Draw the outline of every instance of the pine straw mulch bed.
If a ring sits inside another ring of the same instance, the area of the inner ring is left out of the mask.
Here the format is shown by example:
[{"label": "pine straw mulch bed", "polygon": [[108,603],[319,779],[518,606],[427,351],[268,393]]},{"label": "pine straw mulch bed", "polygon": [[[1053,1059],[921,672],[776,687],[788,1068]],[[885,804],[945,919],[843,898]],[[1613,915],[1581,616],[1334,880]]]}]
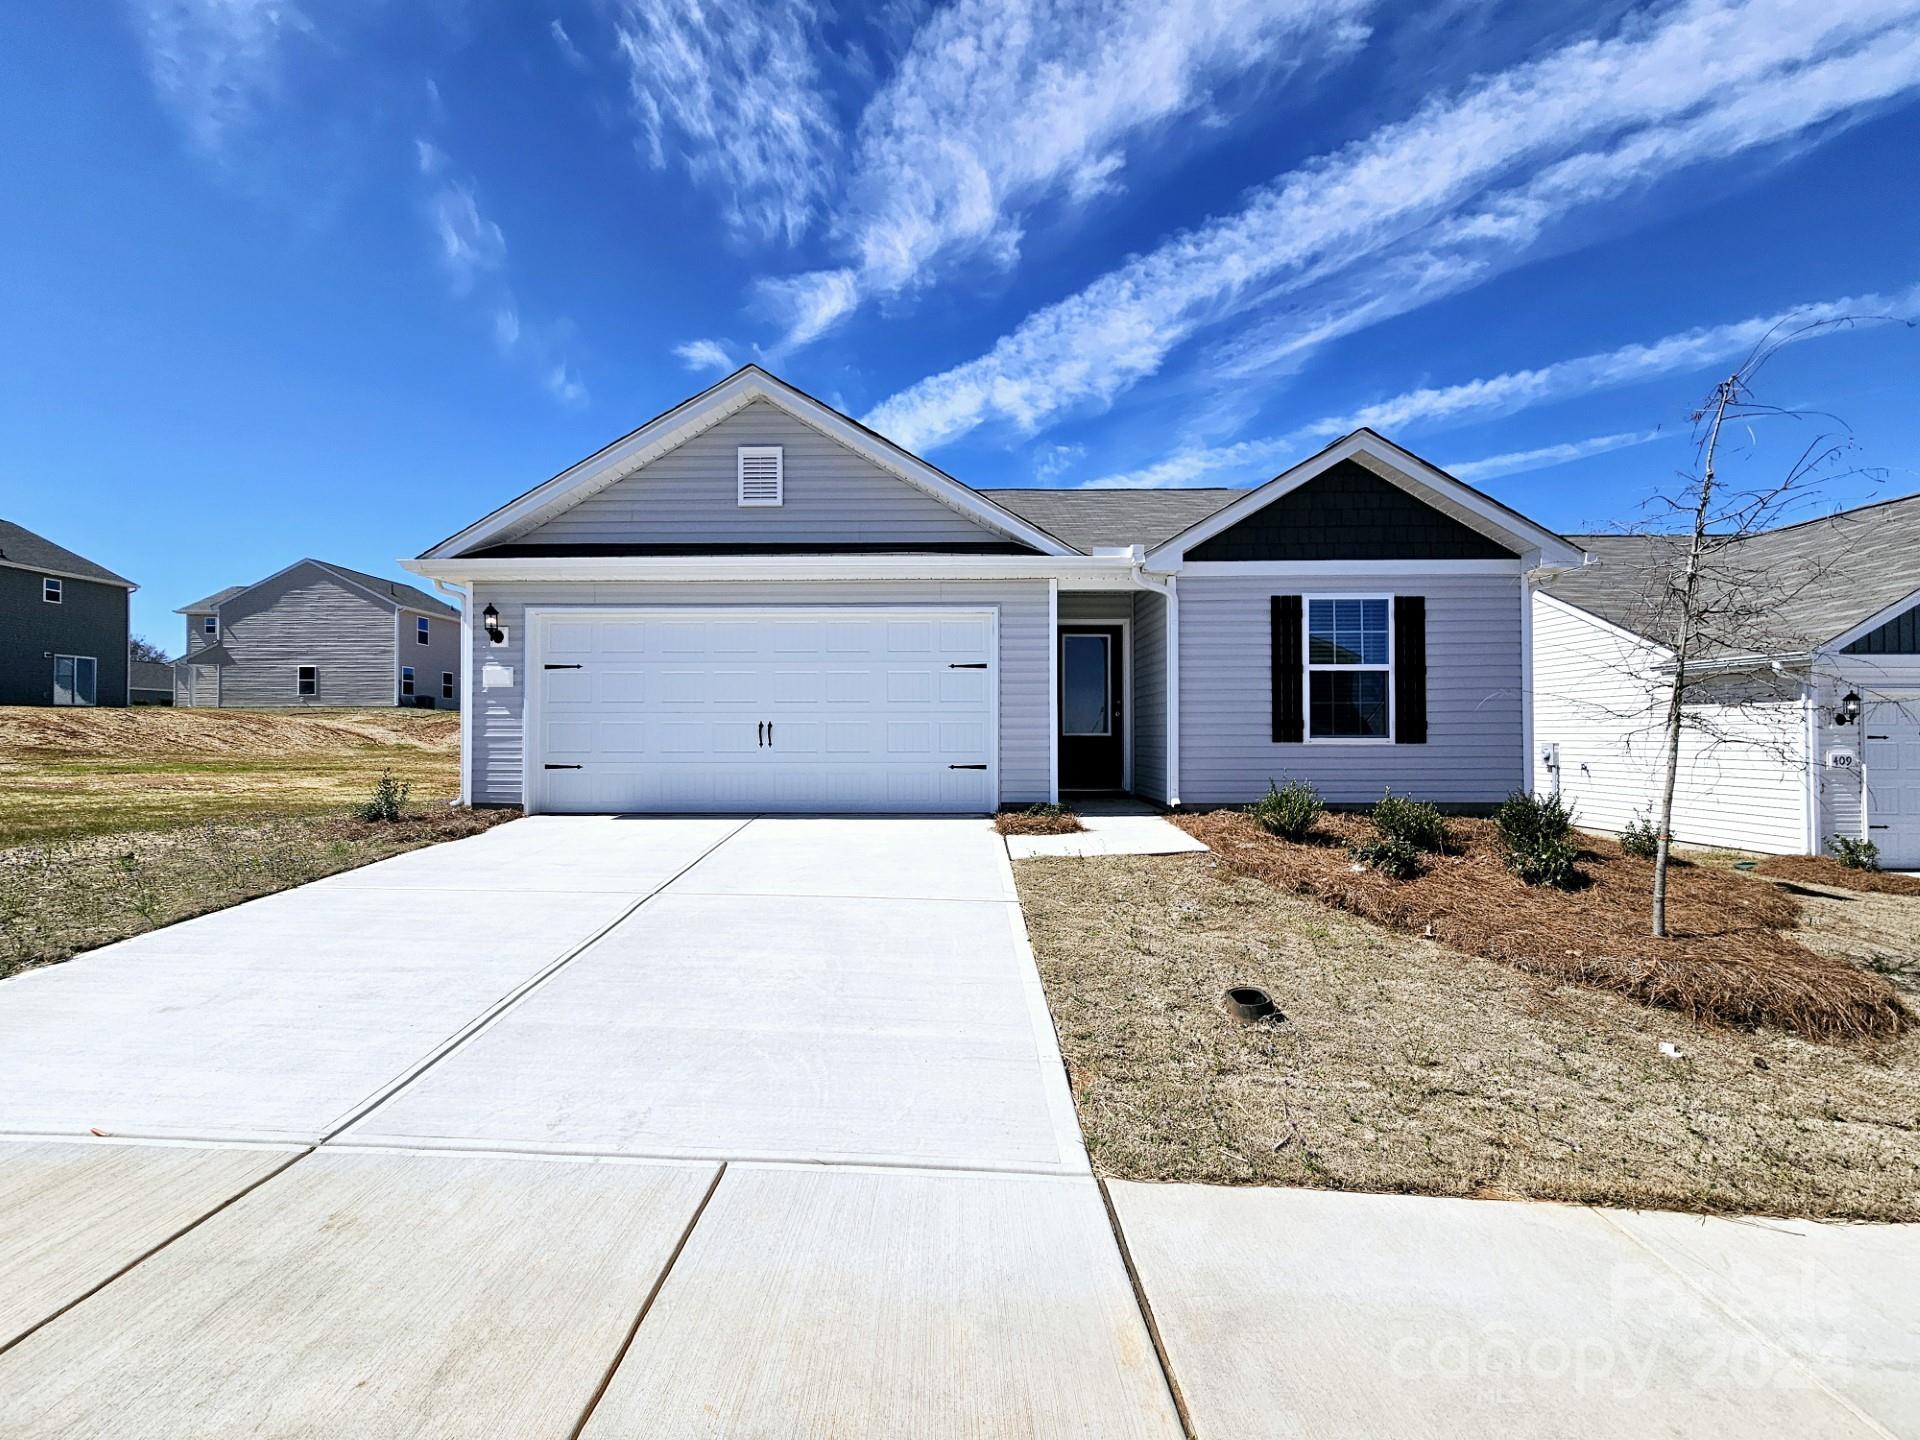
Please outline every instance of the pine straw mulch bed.
[{"label": "pine straw mulch bed", "polygon": [[1754,873],[1772,879],[1825,886],[1862,893],[1920,897],[1920,877],[1851,868],[1828,856],[1789,856],[1773,855],[1760,860]]},{"label": "pine straw mulch bed", "polygon": [[1242,811],[1174,815],[1173,820],[1240,872],[1404,932],[1410,932],[1550,978],[1594,986],[1707,1023],[1749,1028],[1771,1025],[1805,1038],[1824,1041],[1885,1040],[1902,1034],[1915,1020],[1887,981],[1845,961],[1815,953],[1790,936],[1801,910],[1792,894],[1721,868],[1675,862],[1669,873],[1669,940],[1648,935],[1652,863],[1627,856],[1611,841],[1583,835],[1580,867],[1589,882],[1575,892],[1525,886],[1505,868],[1491,821],[1456,817],[1449,821],[1454,853],[1428,857],[1425,872],[1405,882],[1353,867],[1347,848],[1374,833],[1363,815],[1328,814],[1309,843],[1288,843],[1261,831]]},{"label": "pine straw mulch bed", "polygon": [[1046,835],[1078,833],[1084,828],[1077,816],[1052,806],[1036,806],[1002,811],[995,818],[995,829],[1002,835]]}]

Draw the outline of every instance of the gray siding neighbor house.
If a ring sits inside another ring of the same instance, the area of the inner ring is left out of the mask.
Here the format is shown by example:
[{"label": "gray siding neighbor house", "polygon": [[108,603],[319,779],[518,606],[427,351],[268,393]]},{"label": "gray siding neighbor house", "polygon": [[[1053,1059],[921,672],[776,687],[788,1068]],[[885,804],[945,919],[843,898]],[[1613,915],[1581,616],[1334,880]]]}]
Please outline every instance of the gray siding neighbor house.
[{"label": "gray siding neighbor house", "polygon": [[1165,805],[1246,802],[1289,776],[1309,778],[1333,801],[1373,801],[1385,786],[1459,806],[1490,806],[1527,781],[1530,585],[1544,571],[1583,564],[1581,549],[1366,429],[1253,488],[1200,490],[974,489],[756,366],[747,366],[405,563],[414,573],[463,588],[470,699],[463,712],[463,797],[473,804],[522,804],[532,811],[779,811],[979,813],[1086,792],[1131,792]]},{"label": "gray siding neighbor house", "polygon": [[0,519],[0,705],[124,706],[129,702],[128,640],[129,595],[137,586],[122,577],[16,524]]},{"label": "gray siding neighbor house", "polygon": [[186,624],[186,646],[173,665],[175,703],[181,706],[237,708],[406,707],[459,708],[462,670],[459,612],[417,588],[314,559],[303,559],[255,584],[226,588],[180,609]]}]

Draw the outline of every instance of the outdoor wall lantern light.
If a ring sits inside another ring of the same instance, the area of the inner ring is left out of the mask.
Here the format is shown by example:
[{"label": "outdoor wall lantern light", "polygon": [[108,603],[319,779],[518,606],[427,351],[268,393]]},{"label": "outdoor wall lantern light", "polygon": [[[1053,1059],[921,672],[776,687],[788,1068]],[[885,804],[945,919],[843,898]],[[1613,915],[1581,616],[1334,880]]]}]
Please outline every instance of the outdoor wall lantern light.
[{"label": "outdoor wall lantern light", "polygon": [[1861,697],[1855,692],[1849,691],[1843,698],[1839,707],[1834,714],[1834,720],[1837,725],[1848,725],[1856,723],[1861,711]]},{"label": "outdoor wall lantern light", "polygon": [[504,633],[500,626],[500,617],[497,609],[491,602],[483,611],[481,616],[486,634],[492,643],[499,644],[504,641]]}]

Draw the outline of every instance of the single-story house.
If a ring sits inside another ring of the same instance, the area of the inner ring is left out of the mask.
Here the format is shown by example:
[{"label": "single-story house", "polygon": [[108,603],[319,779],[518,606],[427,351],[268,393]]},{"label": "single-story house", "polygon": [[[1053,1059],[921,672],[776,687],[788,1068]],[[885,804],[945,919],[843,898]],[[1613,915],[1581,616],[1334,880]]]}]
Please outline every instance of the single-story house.
[{"label": "single-story house", "polygon": [[0,705],[123,706],[128,703],[129,598],[135,583],[10,521],[0,520]]},{"label": "single-story house", "polygon": [[176,705],[225,708],[384,707],[456,708],[461,704],[462,646],[459,611],[417,588],[308,557],[252,584],[228,587],[178,609],[186,621],[186,649],[172,664]]},{"label": "single-story house", "polygon": [[[1705,571],[1719,589],[1692,672],[1705,683],[1689,688],[1676,788],[1673,835],[1681,842],[1781,854],[1819,854],[1836,835],[1874,841],[1886,867],[1920,868],[1920,496],[1909,496],[1739,538],[1717,548]],[[1687,547],[1684,536],[1598,535],[1574,537],[1594,558],[1585,569],[1545,577],[1534,598],[1536,784],[1570,798],[1584,827],[1610,833],[1652,812],[1661,776],[1663,723],[1671,691],[1674,612],[1669,596]]]},{"label": "single-story house", "polygon": [[1579,548],[1370,431],[1358,431],[1254,490],[977,490],[758,367],[747,366],[404,563],[414,573],[462,588],[472,696],[463,713],[463,797],[543,811],[910,811],[975,813],[1090,791],[1129,791],[1165,804],[1249,801],[1289,775],[1308,779],[1336,802],[1377,800],[1384,785],[1458,806],[1491,805],[1527,780],[1528,571],[1582,562]]},{"label": "single-story house", "polygon": [[132,660],[129,665],[129,703],[136,706],[143,705],[170,706],[174,703],[174,676],[172,662]]}]

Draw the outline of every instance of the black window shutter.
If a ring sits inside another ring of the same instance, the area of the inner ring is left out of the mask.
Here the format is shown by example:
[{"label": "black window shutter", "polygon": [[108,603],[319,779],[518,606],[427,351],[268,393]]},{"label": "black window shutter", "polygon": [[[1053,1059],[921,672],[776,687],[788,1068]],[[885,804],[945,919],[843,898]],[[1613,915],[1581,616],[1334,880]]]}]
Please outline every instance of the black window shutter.
[{"label": "black window shutter", "polygon": [[1396,721],[1395,742],[1405,744],[1423,744],[1427,742],[1427,683],[1425,601],[1423,596],[1398,595],[1394,600],[1394,700]]},{"label": "black window shutter", "polygon": [[1304,660],[1302,649],[1302,597],[1298,595],[1276,595],[1271,598],[1272,718],[1272,738],[1275,743],[1299,743],[1303,742]]}]

